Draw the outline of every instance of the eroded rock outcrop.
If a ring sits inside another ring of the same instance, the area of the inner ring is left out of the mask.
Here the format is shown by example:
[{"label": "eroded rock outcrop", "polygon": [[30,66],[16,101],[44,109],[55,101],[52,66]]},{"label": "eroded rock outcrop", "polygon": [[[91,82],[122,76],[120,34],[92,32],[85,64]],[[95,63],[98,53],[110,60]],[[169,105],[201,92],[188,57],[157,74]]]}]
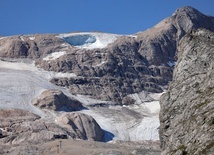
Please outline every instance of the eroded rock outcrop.
[{"label": "eroded rock outcrop", "polygon": [[45,120],[34,114],[24,110],[16,109],[6,109],[4,110],[0,110],[0,144],[26,144],[28,143],[33,144],[37,144],[42,143],[56,139],[79,139],[101,141],[103,140],[104,131],[100,127],[94,119],[90,116],[83,114],[75,112],[76,113],[65,113],[58,117],[56,122],[49,121]]},{"label": "eroded rock outcrop", "polygon": [[2,133],[2,135],[0,139],[0,143],[5,144],[9,144],[34,143],[36,144],[49,141],[55,139],[57,135],[59,138],[62,134],[66,138],[75,138],[75,133],[72,133],[67,131],[58,125],[54,123],[48,122],[42,119],[38,116],[34,114],[24,110],[14,109],[7,109],[3,110],[0,110],[0,129]]},{"label": "eroded rock outcrop", "polygon": [[163,149],[162,155],[198,155],[203,154],[208,155],[212,155],[214,151],[214,80],[214,33],[210,31],[199,29],[199,30],[190,32],[181,40],[178,51],[178,61],[174,70],[173,80],[169,87],[168,91],[161,97],[160,128],[160,136],[162,151]]},{"label": "eroded rock outcrop", "polygon": [[0,41],[0,57],[15,58],[25,58],[36,59],[42,57],[43,57],[48,54],[57,51],[64,49],[60,45],[65,42],[61,39],[54,36],[56,35],[46,34],[36,34],[34,35],[23,35],[7,37],[3,37]]},{"label": "eroded rock outcrop", "polygon": [[97,123],[92,117],[85,114],[79,113],[65,113],[56,119],[56,122],[70,131],[76,133],[78,139],[91,140],[102,141],[104,134],[103,130],[100,127]]},{"label": "eroded rock outcrop", "polygon": [[38,98],[34,99],[33,103],[36,107],[37,106],[42,109],[47,109],[57,111],[74,111],[83,109],[83,105],[78,101],[75,99],[69,97],[65,95],[62,91],[58,90],[46,90],[42,92]]}]

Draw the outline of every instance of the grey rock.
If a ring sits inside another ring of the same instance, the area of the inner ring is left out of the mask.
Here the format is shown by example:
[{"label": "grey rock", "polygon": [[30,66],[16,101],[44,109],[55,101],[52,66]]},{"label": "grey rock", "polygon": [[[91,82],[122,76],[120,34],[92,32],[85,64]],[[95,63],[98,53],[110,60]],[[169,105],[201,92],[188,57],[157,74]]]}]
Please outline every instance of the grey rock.
[{"label": "grey rock", "polygon": [[33,105],[37,106],[42,109],[47,109],[57,111],[74,111],[83,109],[83,107],[81,103],[75,99],[67,96],[61,91],[57,90],[46,90],[42,92],[39,97],[38,97],[33,101]]},{"label": "grey rock", "polygon": [[213,61],[214,57],[214,33],[210,31],[202,29],[197,29],[199,30],[189,32],[184,38],[181,39],[178,50],[178,61],[174,70],[172,83],[170,83],[168,91],[161,97],[160,126],[160,136],[162,151],[163,149],[162,155],[180,155],[187,154],[196,155],[203,154],[212,155],[214,148],[214,94],[214,65]]},{"label": "grey rock", "polygon": [[77,138],[87,140],[85,139],[89,140],[102,141],[103,139],[104,133],[103,131],[97,123],[92,117],[85,114],[79,113],[65,113],[58,117],[56,121],[62,126],[68,129],[69,131],[74,132],[76,133],[77,137]]},{"label": "grey rock", "polygon": [[0,122],[0,129],[2,133],[2,135],[0,139],[0,144],[29,144],[27,143],[36,144],[46,142],[55,139],[56,134],[57,135],[66,135],[67,138],[75,138],[75,133],[71,133],[67,131],[61,127],[53,123],[46,121],[42,119],[38,116],[27,111],[16,109],[10,109],[6,110],[0,110],[0,117],[1,115]]},{"label": "grey rock", "polygon": [[36,34],[34,35],[24,35],[5,37],[0,40],[0,46],[4,47],[1,49],[0,50],[0,57],[15,58],[25,58],[36,59],[40,57],[44,57],[46,55],[55,51],[58,51],[62,49],[61,44],[65,42],[63,40],[56,37],[54,36],[56,35],[46,34]]},{"label": "grey rock", "polygon": [[27,111],[16,109],[9,109],[7,110],[0,110],[0,129],[1,133],[0,140],[0,145],[11,144],[19,144],[17,145],[26,144],[38,144],[43,143],[57,139],[80,139],[87,140],[102,141],[104,132],[97,123],[92,117],[87,115],[75,112],[76,113],[65,113],[60,116],[56,119],[58,123],[54,122],[45,120],[34,114]]}]

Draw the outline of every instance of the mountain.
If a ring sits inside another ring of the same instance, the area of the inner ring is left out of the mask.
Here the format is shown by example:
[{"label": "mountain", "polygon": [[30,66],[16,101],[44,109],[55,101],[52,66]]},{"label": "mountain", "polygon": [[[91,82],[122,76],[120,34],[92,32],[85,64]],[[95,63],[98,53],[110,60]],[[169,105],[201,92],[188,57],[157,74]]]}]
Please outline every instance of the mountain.
[{"label": "mountain", "polygon": [[[159,126],[159,97],[168,87],[169,82],[172,81],[174,66],[179,59],[182,52],[179,48],[184,36],[197,29],[201,28],[214,31],[214,18],[203,14],[191,7],[183,7],[175,11],[172,16],[167,18],[160,22],[151,29],[131,35],[121,35],[96,32],[86,32],[59,34],[40,34],[9,36],[0,38],[0,78],[2,82],[0,85],[0,107],[3,113],[4,119],[0,125],[1,132],[0,137],[0,144],[7,145],[10,143],[15,145],[36,144],[64,138],[73,139],[83,139],[107,142],[112,141],[122,143],[121,141],[128,141],[129,145],[137,142],[145,144],[145,141],[153,142],[157,142],[159,138],[158,130]],[[11,110],[18,114],[17,109],[22,111],[19,121],[15,122],[17,116],[12,114]],[[162,148],[168,146],[164,142],[166,138],[162,137],[161,139]],[[6,130],[11,126],[11,122],[16,127],[15,131]],[[155,148],[153,154],[160,154],[159,150]],[[32,125],[32,118],[37,120]],[[161,127],[161,135],[165,132]],[[33,138],[36,134],[39,138]],[[28,128],[33,125],[35,128]],[[27,134],[21,134],[26,131]],[[162,119],[163,111],[160,120]]]}]

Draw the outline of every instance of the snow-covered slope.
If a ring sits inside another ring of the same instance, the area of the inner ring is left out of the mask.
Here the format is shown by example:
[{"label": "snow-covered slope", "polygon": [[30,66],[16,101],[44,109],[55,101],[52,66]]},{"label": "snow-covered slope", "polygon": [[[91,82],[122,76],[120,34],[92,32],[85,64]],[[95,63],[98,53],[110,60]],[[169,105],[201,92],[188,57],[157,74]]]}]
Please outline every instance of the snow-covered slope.
[{"label": "snow-covered slope", "polygon": [[[158,101],[140,103],[139,99],[137,104],[130,106],[116,106],[108,102],[91,99],[85,96],[77,95],[71,95],[68,90],[64,88],[56,86],[49,82],[49,79],[53,77],[66,77],[77,76],[72,73],[57,73],[53,72],[45,71],[36,67],[33,62],[29,61],[19,61],[21,60],[12,61],[0,60],[0,80],[2,81],[0,84],[0,109],[10,108],[14,108],[23,109],[34,113],[40,116],[45,119],[50,120],[54,120],[61,113],[56,113],[54,114],[50,112],[45,112],[31,104],[32,99],[38,96],[42,91],[52,89],[59,89],[67,95],[74,97],[81,102],[82,102],[87,109],[80,112],[93,116],[96,121],[97,121],[101,128],[107,131],[106,141],[111,139],[116,140],[134,141],[145,140],[158,140],[158,133],[159,121],[158,119],[159,105]],[[159,98],[159,94],[150,94],[149,97],[157,100]],[[109,105],[107,106],[96,106],[101,103]],[[142,97],[142,93],[139,95]]]},{"label": "snow-covered slope", "polygon": [[89,110],[80,111],[86,114],[90,115],[95,118],[95,119],[101,127],[102,128],[107,131],[113,134],[114,135],[108,135],[111,137],[105,137],[108,139],[119,140],[132,141],[153,140],[158,140],[159,138],[158,132],[159,122],[159,101],[152,101],[154,102],[149,102],[138,104],[137,104],[130,106],[120,106],[98,107],[90,107]]}]

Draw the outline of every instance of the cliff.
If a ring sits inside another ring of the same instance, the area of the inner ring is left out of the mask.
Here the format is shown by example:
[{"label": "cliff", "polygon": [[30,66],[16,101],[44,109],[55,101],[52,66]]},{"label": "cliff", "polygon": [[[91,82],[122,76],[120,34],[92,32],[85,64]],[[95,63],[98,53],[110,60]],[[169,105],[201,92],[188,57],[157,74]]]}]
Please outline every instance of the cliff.
[{"label": "cliff", "polygon": [[178,60],[173,73],[173,81],[171,82],[167,91],[161,98],[160,102],[161,106],[160,119],[161,124],[160,127],[160,136],[162,151],[163,149],[162,155],[197,155],[201,154],[212,155],[214,151],[214,77],[214,65],[213,61],[214,57],[214,33],[210,31],[202,29],[198,29],[189,33],[180,41],[178,51]]}]

